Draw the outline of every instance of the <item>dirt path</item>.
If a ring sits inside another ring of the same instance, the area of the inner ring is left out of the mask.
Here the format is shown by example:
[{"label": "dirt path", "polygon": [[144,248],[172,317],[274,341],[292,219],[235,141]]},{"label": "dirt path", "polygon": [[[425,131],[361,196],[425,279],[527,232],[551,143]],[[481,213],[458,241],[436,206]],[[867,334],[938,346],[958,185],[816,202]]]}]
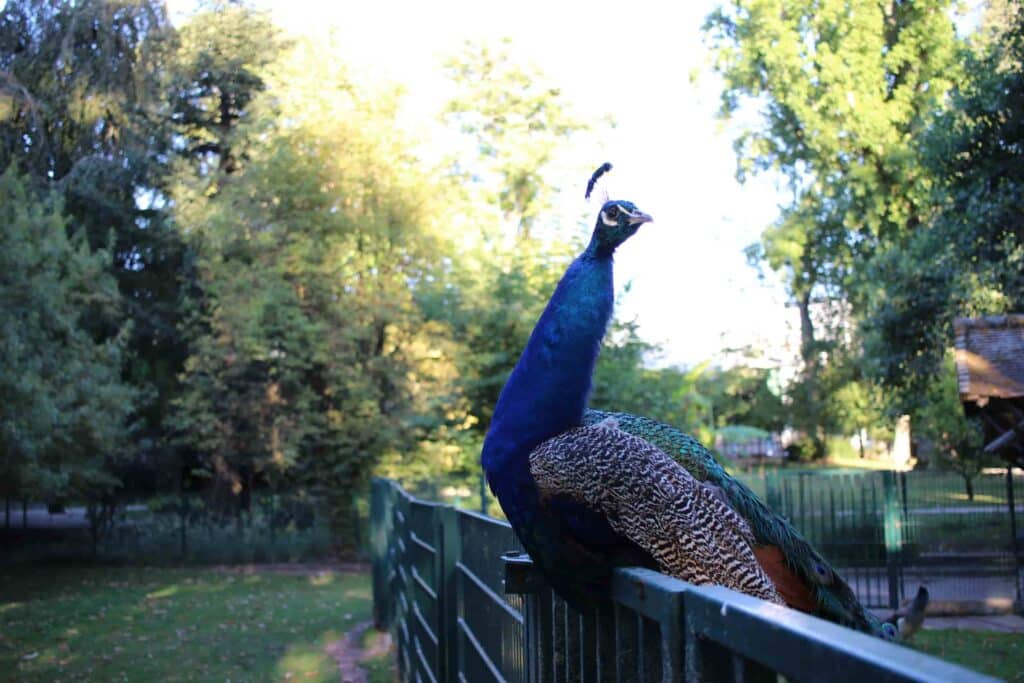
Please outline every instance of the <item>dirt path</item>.
[{"label": "dirt path", "polygon": [[386,635],[376,641],[370,649],[362,649],[361,643],[364,633],[373,626],[372,621],[366,621],[357,625],[347,633],[343,638],[328,644],[325,650],[328,655],[338,663],[341,683],[367,683],[368,679],[365,670],[360,666],[361,662],[381,656],[390,648],[390,638]]}]

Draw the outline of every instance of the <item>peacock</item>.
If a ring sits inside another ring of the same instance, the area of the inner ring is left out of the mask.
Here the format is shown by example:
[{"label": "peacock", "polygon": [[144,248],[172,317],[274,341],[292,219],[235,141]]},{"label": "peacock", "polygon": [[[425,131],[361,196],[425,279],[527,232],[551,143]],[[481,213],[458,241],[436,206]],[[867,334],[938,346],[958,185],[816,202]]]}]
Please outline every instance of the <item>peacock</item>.
[{"label": "peacock", "polygon": [[[723,585],[780,604],[785,604],[891,640],[894,628],[882,624],[861,606],[847,584],[786,520],[770,510],[745,485],[731,478],[697,440],[671,427],[640,416],[586,410],[593,372],[613,306],[613,257],[617,248],[653,219],[628,200],[608,200],[602,204],[590,241],[562,276],[499,396],[480,459],[490,487],[523,546],[557,594],[579,610],[597,606],[606,593],[614,566],[641,566],[659,570],[694,583]],[[593,174],[587,187],[588,198],[597,179],[612,167],[606,163]]]}]

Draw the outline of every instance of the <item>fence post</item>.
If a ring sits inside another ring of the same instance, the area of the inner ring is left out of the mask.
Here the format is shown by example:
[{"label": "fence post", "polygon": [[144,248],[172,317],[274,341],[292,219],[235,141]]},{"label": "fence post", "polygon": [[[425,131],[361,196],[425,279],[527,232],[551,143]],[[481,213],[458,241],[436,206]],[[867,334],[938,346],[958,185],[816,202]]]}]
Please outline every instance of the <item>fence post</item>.
[{"label": "fence post", "polygon": [[1008,463],[1006,473],[1006,488],[1010,527],[1010,547],[1013,554],[1016,579],[1016,603],[1020,607],[1024,602],[1024,575],[1022,575],[1022,567],[1021,560],[1024,553],[1024,546],[1018,536],[1016,517],[1013,475],[1013,466]]},{"label": "fence post", "polygon": [[486,476],[481,470],[479,477],[480,512],[484,515],[488,515],[487,483]]},{"label": "fence post", "polygon": [[440,575],[438,585],[438,600],[440,612],[440,621],[438,634],[442,651],[441,671],[438,680],[443,681],[458,681],[459,662],[458,641],[458,621],[461,598],[459,594],[458,564],[461,560],[461,539],[459,531],[459,512],[453,506],[438,507],[440,530]]},{"label": "fence post", "polygon": [[765,491],[766,505],[778,514],[783,514],[780,491],[779,490],[779,476],[777,472],[773,470],[769,470],[766,474],[765,481]]},{"label": "fence post", "polygon": [[884,514],[883,521],[888,584],[889,606],[893,609],[899,608],[900,580],[900,574],[902,566],[902,532],[901,509],[895,471],[890,470],[883,472],[884,498]]},{"label": "fence post", "polygon": [[373,592],[374,601],[373,605],[374,625],[379,630],[390,628],[391,622],[392,596],[390,592],[390,571],[388,563],[389,547],[392,532],[391,528],[392,514],[390,493],[390,484],[383,479],[375,478],[371,485],[371,540]]}]

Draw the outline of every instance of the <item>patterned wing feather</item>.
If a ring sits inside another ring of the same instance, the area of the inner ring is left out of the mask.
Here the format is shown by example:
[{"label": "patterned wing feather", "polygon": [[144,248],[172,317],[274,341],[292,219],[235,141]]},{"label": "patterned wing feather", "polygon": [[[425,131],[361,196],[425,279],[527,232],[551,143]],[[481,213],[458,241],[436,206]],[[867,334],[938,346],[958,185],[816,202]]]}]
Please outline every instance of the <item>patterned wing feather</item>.
[{"label": "patterned wing feather", "polygon": [[619,430],[612,419],[592,426],[575,429],[542,443],[530,454],[530,469],[542,498],[569,497],[602,514],[614,530],[651,554],[664,572],[693,583],[722,585],[764,599],[784,604],[767,575],[758,563],[752,549],[754,538],[748,525],[709,487],[704,486],[661,450],[644,440]]},{"label": "patterned wing feather", "polygon": [[893,636],[876,617],[864,609],[849,586],[789,522],[766,505],[744,484],[731,477],[704,446],[694,438],[673,427],[648,418],[629,414],[587,410],[583,421],[584,425],[593,425],[613,418],[620,429],[644,440],[671,456],[695,478],[720,490],[722,498],[749,526],[762,564],[792,607],[813,613],[835,622],[886,638]]}]

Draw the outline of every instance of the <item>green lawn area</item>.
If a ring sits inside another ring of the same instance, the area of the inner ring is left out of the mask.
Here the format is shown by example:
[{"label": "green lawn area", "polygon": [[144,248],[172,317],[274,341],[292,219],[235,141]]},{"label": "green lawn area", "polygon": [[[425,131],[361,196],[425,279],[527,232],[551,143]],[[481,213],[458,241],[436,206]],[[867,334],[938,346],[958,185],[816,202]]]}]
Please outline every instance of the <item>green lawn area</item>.
[{"label": "green lawn area", "polygon": [[915,635],[912,646],[916,649],[978,671],[1016,683],[1024,683],[1024,633],[1005,633],[986,631],[952,630],[922,630]]},{"label": "green lawn area", "polygon": [[0,681],[279,681],[338,681],[338,665],[323,652],[326,644],[369,616],[372,607],[369,575],[341,573],[311,576],[290,576],[267,573],[245,575],[206,570],[126,567],[48,567],[0,568]]}]

